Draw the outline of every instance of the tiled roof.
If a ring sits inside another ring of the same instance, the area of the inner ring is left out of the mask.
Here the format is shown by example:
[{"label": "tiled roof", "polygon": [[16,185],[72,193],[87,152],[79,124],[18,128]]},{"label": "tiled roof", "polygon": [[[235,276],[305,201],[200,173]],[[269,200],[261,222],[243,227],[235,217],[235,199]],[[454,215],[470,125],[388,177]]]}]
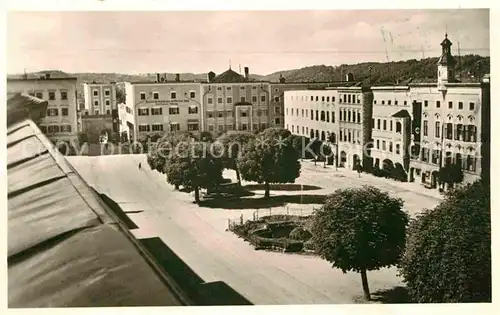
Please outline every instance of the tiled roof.
[{"label": "tiled roof", "polygon": [[8,211],[8,307],[41,307],[124,306],[176,306],[185,304],[176,289],[171,289],[164,275],[153,268],[154,264],[123,224],[95,192],[84,181],[60,153],[56,151],[50,142],[32,121],[25,120],[9,126],[7,133]]},{"label": "tiled roof", "polygon": [[247,82],[247,81],[244,76],[241,75],[231,69],[228,69],[228,70],[219,75],[215,77],[211,83],[240,83]]}]

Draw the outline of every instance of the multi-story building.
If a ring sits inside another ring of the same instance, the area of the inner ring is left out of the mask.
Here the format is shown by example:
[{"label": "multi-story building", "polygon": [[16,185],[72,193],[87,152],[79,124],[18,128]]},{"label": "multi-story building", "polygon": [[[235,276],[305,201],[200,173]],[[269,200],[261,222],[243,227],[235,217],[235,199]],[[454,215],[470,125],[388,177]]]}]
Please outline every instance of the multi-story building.
[{"label": "multi-story building", "polygon": [[286,82],[285,78],[280,75],[279,82],[271,82],[271,97],[270,101],[271,127],[284,127],[285,114],[284,110],[285,102],[284,93],[287,91],[316,90],[320,90],[329,87],[334,86],[340,82]]},{"label": "multi-story building", "polygon": [[483,132],[489,133],[482,124],[489,114],[490,105],[489,100],[489,82],[479,83],[463,83],[455,79],[454,67],[456,63],[451,53],[451,42],[446,36],[442,43],[442,53],[437,66],[437,82],[429,83],[410,83],[410,97],[414,108],[413,112],[421,115],[419,120],[415,119],[413,134],[412,151],[409,173],[409,178],[412,182],[418,177],[422,183],[435,187],[437,183],[439,169],[447,164],[454,163],[462,166],[465,181],[472,181],[480,177],[482,168],[481,155],[483,145],[490,146],[481,142],[489,136]]},{"label": "multi-story building", "polygon": [[339,133],[338,108],[337,104],[338,94],[336,90],[312,90],[292,91],[284,91],[285,108],[284,112],[285,122],[285,128],[293,134],[311,138],[321,139],[323,141],[327,140],[335,144]]},{"label": "multi-story building", "polygon": [[105,134],[113,140],[117,140],[119,129],[119,123],[117,106],[116,87],[116,83],[99,83],[95,82],[83,84],[84,107],[80,110],[82,132],[87,133],[87,139],[92,142],[98,140],[101,134]]},{"label": "multi-story building", "polygon": [[339,113],[338,117],[339,123],[339,153],[338,160],[341,166],[352,168],[359,165],[366,166],[371,163],[370,158],[371,127],[372,117],[372,100],[373,96],[369,88],[358,86],[334,88],[338,91],[338,101]]},{"label": "multi-story building", "polygon": [[373,94],[373,114],[371,123],[372,133],[372,147],[370,151],[373,162],[373,167],[378,168],[384,168],[384,165],[402,170],[408,171],[409,165],[409,150],[411,139],[411,122],[413,119],[412,105],[409,85],[403,86],[374,86],[370,88]]},{"label": "multi-story building", "polygon": [[117,109],[116,84],[114,83],[101,83],[94,82],[90,83],[83,83],[84,107],[84,112],[83,116],[91,115],[112,115],[112,111]]},{"label": "multi-story building", "polygon": [[71,141],[76,140],[78,131],[77,122],[76,78],[63,75],[53,76],[48,72],[42,76],[36,77],[25,75],[21,77],[11,77],[7,78],[7,94],[8,98],[18,93],[25,93],[36,97],[40,99],[47,100],[48,104],[46,116],[40,120],[40,129],[53,141]]},{"label": "multi-story building", "polygon": [[208,82],[202,85],[202,97],[203,109],[202,114],[203,130],[217,134],[232,130],[251,131],[256,131],[265,129],[273,125],[272,120],[272,114],[270,106],[270,82],[251,81],[249,78],[249,69],[245,66],[245,77],[230,69],[217,76],[213,72],[209,72],[208,77]]},{"label": "multi-story building", "polygon": [[295,134],[330,142],[335,150],[335,160],[338,165],[348,167],[353,167],[358,164],[364,164],[364,150],[371,137],[371,94],[368,89],[359,86],[332,87],[322,90],[285,91],[285,128]]},{"label": "multi-story building", "polygon": [[181,81],[178,74],[175,81],[168,81],[158,73],[156,82],[125,82],[126,102],[120,118],[120,125],[127,124],[130,138],[136,141],[138,135],[146,135],[152,132],[181,131],[197,131],[202,129],[202,118],[201,111],[202,109],[201,84],[197,82],[185,81]]}]

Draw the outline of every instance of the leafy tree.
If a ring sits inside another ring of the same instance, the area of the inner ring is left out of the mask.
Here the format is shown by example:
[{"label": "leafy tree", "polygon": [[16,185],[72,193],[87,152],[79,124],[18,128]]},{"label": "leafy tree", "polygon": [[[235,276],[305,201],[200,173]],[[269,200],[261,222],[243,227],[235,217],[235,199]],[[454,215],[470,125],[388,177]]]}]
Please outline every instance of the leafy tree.
[{"label": "leafy tree", "polygon": [[166,168],[167,159],[172,154],[173,154],[176,147],[179,143],[184,141],[187,142],[191,141],[192,137],[191,133],[167,133],[154,144],[151,149],[148,153],[147,158],[147,162],[151,169],[155,170],[163,174],[167,174],[167,178],[170,178],[169,182],[174,185],[176,189],[179,189],[180,182],[178,179],[182,175],[175,173],[180,170],[170,169],[168,174]]},{"label": "leafy tree", "polygon": [[235,170],[237,178],[238,183],[241,187],[241,177],[240,172],[237,165],[237,159],[242,153],[244,147],[255,137],[253,133],[241,131],[231,131],[217,138],[217,141],[222,144],[224,152],[223,159],[224,167]]},{"label": "leafy tree", "polygon": [[300,156],[301,162],[304,158],[308,159],[309,157],[309,159],[313,157],[310,152],[307,148],[310,142],[309,138],[303,136],[295,135],[292,134],[290,137],[291,137],[292,146],[296,149]]},{"label": "leafy tree", "polygon": [[455,183],[456,184],[461,183],[463,180],[464,175],[460,165],[455,163],[451,163],[446,165],[439,170],[438,176],[439,180],[443,185],[447,184],[450,189],[453,189]]},{"label": "leafy tree", "polygon": [[414,302],[424,303],[491,302],[491,244],[490,191],[489,184],[477,181],[447,193],[445,200],[433,209],[424,212],[411,221],[408,230],[408,239],[405,252],[400,263],[400,272],[407,284],[409,294]]},{"label": "leafy tree", "polygon": [[312,153],[313,151],[314,162],[315,166],[321,153],[320,152],[323,144],[319,139],[313,138],[315,139],[311,139],[312,144],[311,142],[310,146]]},{"label": "leafy tree", "polygon": [[331,146],[327,143],[326,142],[322,142],[320,149],[320,155],[324,163],[324,168],[326,168],[326,164],[328,160],[328,159],[333,153]]},{"label": "leafy tree", "polygon": [[166,160],[165,172],[167,175],[167,181],[174,185],[181,185],[186,188],[195,192],[195,202],[199,203],[200,199],[199,192],[201,188],[210,188],[217,187],[221,184],[223,167],[222,160],[217,156],[220,156],[219,148],[207,142],[191,141],[182,141],[177,144],[174,150],[174,153],[169,155]]},{"label": "leafy tree", "polygon": [[300,173],[300,169],[299,154],[292,145],[289,131],[281,128],[269,128],[258,134],[257,138],[251,140],[245,148],[244,153],[237,160],[237,165],[242,175],[243,179],[265,184],[265,197],[269,197],[270,183],[293,183]]},{"label": "leafy tree", "polygon": [[361,188],[353,188],[338,190],[328,197],[321,209],[316,212],[314,216],[311,230],[313,243],[318,254],[331,263],[333,267],[341,269],[344,273],[348,271],[354,271],[361,274],[365,299],[370,300],[370,295],[366,271],[375,270],[397,264],[399,260],[405,245],[405,232],[408,221],[408,214],[402,210],[403,203],[402,199],[392,197],[376,188],[366,186]]},{"label": "leafy tree", "polygon": [[78,140],[79,147],[80,146],[84,145],[83,144],[88,142],[88,138],[86,133],[82,132],[78,132],[77,136]]}]

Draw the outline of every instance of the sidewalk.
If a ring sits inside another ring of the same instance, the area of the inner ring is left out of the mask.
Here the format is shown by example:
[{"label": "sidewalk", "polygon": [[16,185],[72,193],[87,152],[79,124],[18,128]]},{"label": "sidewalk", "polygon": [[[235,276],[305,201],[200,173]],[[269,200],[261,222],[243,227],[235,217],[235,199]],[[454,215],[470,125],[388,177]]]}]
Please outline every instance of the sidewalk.
[{"label": "sidewalk", "polygon": [[[418,183],[403,182],[395,181],[395,180],[378,177],[368,173],[361,173],[361,177],[359,177],[358,173],[350,169],[338,167],[336,171],[335,168],[329,165],[323,169],[327,172],[334,172],[346,177],[354,180],[358,179],[359,180],[373,182],[374,185],[383,185],[390,186],[394,187],[398,189],[403,189],[413,193],[433,198],[440,200],[444,200],[444,196],[436,189],[429,189],[425,188]],[[304,160],[302,163],[305,164],[314,165],[314,162]]]}]

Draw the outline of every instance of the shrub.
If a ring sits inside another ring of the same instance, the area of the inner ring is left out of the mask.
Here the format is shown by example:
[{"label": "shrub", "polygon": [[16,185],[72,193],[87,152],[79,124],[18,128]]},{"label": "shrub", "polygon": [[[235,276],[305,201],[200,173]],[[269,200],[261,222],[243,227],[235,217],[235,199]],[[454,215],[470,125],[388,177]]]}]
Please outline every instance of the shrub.
[{"label": "shrub", "polygon": [[289,237],[290,239],[303,241],[307,241],[311,238],[312,234],[308,231],[301,227],[296,227],[290,232]]},{"label": "shrub", "polygon": [[304,243],[304,249],[310,251],[314,251],[316,250],[315,247],[314,243],[312,239],[309,240],[305,242]]},{"label": "shrub", "polygon": [[412,221],[408,230],[408,240],[405,252],[400,262],[400,271],[406,283],[410,297],[416,302],[427,303],[491,302],[491,232],[490,209],[490,193],[488,185],[478,181],[450,192],[442,203],[435,208],[424,212]]}]

